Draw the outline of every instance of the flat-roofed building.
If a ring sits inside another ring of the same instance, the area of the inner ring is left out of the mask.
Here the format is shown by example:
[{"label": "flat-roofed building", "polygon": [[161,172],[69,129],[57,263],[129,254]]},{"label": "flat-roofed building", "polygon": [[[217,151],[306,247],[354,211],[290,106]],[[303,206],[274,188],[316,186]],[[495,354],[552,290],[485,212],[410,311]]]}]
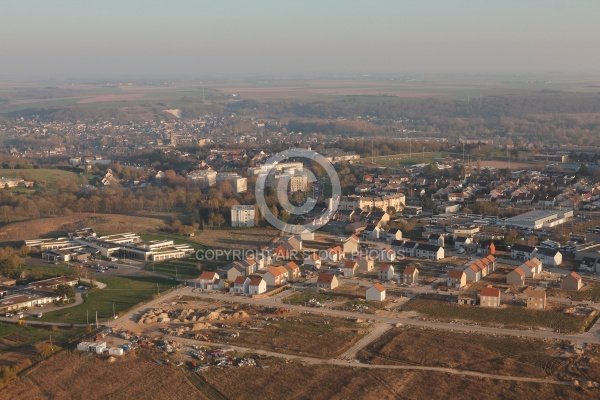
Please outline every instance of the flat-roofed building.
[{"label": "flat-roofed building", "polygon": [[497,223],[506,226],[534,229],[539,229],[544,227],[548,228],[556,226],[565,222],[569,219],[573,217],[573,210],[535,210],[510,218],[508,218]]},{"label": "flat-roofed building", "polygon": [[231,209],[231,223],[232,227],[254,227],[255,223],[255,219],[256,213],[255,206],[251,205],[234,205]]}]

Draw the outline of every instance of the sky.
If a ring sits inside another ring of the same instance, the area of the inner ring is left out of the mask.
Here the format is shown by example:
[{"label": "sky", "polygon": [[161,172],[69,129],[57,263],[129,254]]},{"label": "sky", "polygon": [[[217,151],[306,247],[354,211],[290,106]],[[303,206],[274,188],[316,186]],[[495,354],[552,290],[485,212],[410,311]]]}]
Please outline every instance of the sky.
[{"label": "sky", "polygon": [[399,75],[422,73],[468,74],[473,73],[594,73],[600,70],[600,23],[600,2],[595,0],[504,0],[500,1],[470,0],[212,0],[102,0],[3,0],[0,9],[0,79],[75,79],[131,77],[143,78],[162,77],[326,75],[337,74],[376,74]]}]

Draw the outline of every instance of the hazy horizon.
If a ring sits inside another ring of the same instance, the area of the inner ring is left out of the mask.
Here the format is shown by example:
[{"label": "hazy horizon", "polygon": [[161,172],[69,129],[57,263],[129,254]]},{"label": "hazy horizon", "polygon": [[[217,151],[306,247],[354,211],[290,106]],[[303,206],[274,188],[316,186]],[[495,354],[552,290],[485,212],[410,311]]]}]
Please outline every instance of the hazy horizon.
[{"label": "hazy horizon", "polygon": [[3,57],[0,80],[14,80],[144,78],[188,78],[208,76],[297,76],[370,74],[394,76],[419,73],[428,74],[592,74],[600,70],[600,53],[596,50],[600,27],[595,20],[600,13],[600,3],[582,0],[570,2],[533,0],[525,4],[511,0],[491,4],[469,0],[443,1],[327,1],[279,2],[271,0],[217,2],[177,0],[166,2],[133,0],[113,1],[91,4],[69,0],[44,1],[34,0],[23,2],[11,1],[3,5],[0,50]]}]

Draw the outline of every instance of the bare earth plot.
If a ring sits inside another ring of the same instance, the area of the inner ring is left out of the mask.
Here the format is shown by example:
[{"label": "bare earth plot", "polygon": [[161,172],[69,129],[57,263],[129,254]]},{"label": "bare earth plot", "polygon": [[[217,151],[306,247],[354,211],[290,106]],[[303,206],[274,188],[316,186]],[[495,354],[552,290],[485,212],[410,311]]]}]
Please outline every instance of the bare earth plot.
[{"label": "bare earth plot", "polygon": [[[492,371],[496,374],[511,376],[518,376],[538,378],[549,378],[561,380],[588,380],[597,381],[600,377],[600,363],[594,361],[600,349],[596,346],[588,349],[585,354],[578,355],[569,342],[556,340],[548,341],[530,339],[478,334],[471,334],[414,328],[394,328],[365,347],[358,354],[359,359],[372,364],[395,365],[417,365],[454,368],[485,373]],[[468,343],[468,349],[464,346]]]},{"label": "bare earth plot", "polygon": [[64,351],[53,357],[42,362],[29,373],[1,390],[0,400],[29,399],[52,399],[56,400],[69,399],[175,399],[180,400],[205,398],[184,377],[173,365],[160,365],[143,356],[129,355],[118,359],[113,363],[85,354]]},{"label": "bare earth plot", "polygon": [[490,380],[434,372],[389,370],[383,369],[365,369],[327,365],[315,365],[305,366],[298,363],[284,363],[271,367],[265,371],[258,368],[240,368],[210,371],[205,374],[207,381],[228,398],[243,399],[254,399],[259,392],[262,399],[374,399],[425,399],[429,398],[444,399],[497,399],[554,398],[587,399],[594,397],[597,391],[577,388],[565,385],[531,383]]},{"label": "bare earth plot", "polygon": [[202,231],[189,239],[212,248],[239,249],[254,249],[263,246],[278,235],[279,231],[272,228],[251,228],[249,229],[229,230],[213,229],[215,230],[207,229]]},{"label": "bare earth plot", "polygon": [[51,218],[44,218],[28,221],[9,224],[0,229],[0,242],[5,241],[15,241],[35,238],[40,237],[55,237],[64,236],[69,232],[86,227],[92,227],[98,232],[120,232],[153,233],[165,226],[164,222],[160,219],[154,218],[107,214],[80,213],[71,215]]}]

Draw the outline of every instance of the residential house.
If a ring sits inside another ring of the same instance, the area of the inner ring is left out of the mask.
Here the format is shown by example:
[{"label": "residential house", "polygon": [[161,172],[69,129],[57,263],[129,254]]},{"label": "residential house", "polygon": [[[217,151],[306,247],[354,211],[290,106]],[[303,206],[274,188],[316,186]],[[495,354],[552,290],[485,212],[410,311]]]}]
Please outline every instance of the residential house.
[{"label": "residential house", "polygon": [[285,267],[281,266],[276,266],[278,267],[273,267],[269,268],[267,272],[263,276],[263,278],[266,282],[268,286],[274,286],[286,284],[288,280],[288,271]]},{"label": "residential house", "polygon": [[349,278],[350,278],[354,277],[357,272],[358,268],[358,264],[356,261],[350,260],[346,260],[343,269],[344,277]]},{"label": "residential house", "polygon": [[384,301],[386,296],[386,291],[384,287],[380,284],[377,283],[372,286],[368,289],[366,291],[366,300],[371,301]]},{"label": "residential house", "polygon": [[415,253],[415,257],[419,258],[423,258],[431,260],[439,260],[444,258],[444,249],[440,246],[421,243],[417,245]]},{"label": "residential house", "polygon": [[337,246],[330,248],[327,250],[328,260],[329,261],[334,263],[340,261],[344,258],[344,253],[342,247],[338,246]]},{"label": "residential house", "polygon": [[571,273],[565,276],[562,281],[561,285],[561,289],[571,291],[576,291],[581,289],[582,285],[582,278],[575,272],[571,272]]},{"label": "residential house", "polygon": [[522,270],[526,273],[526,278],[536,278],[542,271],[542,262],[535,257],[530,260],[528,260],[520,266]]},{"label": "residential house", "polygon": [[525,281],[526,273],[521,267],[518,267],[514,269],[514,270],[507,274],[506,279],[507,284],[512,285],[516,285],[521,286],[525,285]]},{"label": "residential house", "polygon": [[267,284],[265,280],[261,277],[259,276],[252,276],[251,275],[250,280],[248,287],[248,294],[251,295],[257,295],[261,294],[266,293],[267,289]]},{"label": "residential house", "polygon": [[394,268],[392,265],[388,264],[385,264],[381,265],[378,271],[378,279],[383,281],[387,281],[392,280],[395,274],[394,272]]},{"label": "residential house", "polygon": [[293,254],[294,255],[296,251],[291,244],[287,242],[283,242],[277,246],[273,252],[273,257],[280,260],[286,260],[291,259]]},{"label": "residential house", "polygon": [[392,249],[398,253],[401,253],[402,251],[402,247],[405,242],[402,240],[394,240],[390,245]]},{"label": "residential house", "polygon": [[434,233],[433,233],[429,235],[428,239],[428,243],[432,245],[436,245],[442,247],[446,244],[445,243],[444,236],[440,234]]},{"label": "residential house", "polygon": [[544,248],[540,248],[535,252],[535,257],[541,261],[545,265],[553,266],[557,266],[562,264],[562,253],[558,249]]},{"label": "residential house", "polygon": [[307,255],[304,259],[304,266],[306,267],[310,267],[314,269],[320,269],[322,264],[321,258],[317,252],[315,252]]},{"label": "residential house", "polygon": [[378,240],[380,238],[380,234],[382,230],[380,227],[370,224],[372,225],[367,225],[364,231],[363,232],[363,237],[366,239],[374,240]]},{"label": "residential house", "polygon": [[511,248],[511,258],[522,261],[529,260],[534,257],[537,250],[536,247],[519,244],[514,244]]},{"label": "residential house", "polygon": [[286,239],[286,242],[296,251],[302,250],[302,239],[300,235],[292,235]]},{"label": "residential house", "polygon": [[299,266],[293,261],[291,261],[287,263],[282,266],[288,271],[288,280],[290,281],[294,281],[299,278],[300,278],[301,274],[301,270]]},{"label": "residential house", "polygon": [[203,271],[199,278],[198,277],[199,288],[204,289],[212,290],[213,286],[216,281],[220,281],[220,277],[219,276],[216,272],[212,271]]},{"label": "residential house", "polygon": [[343,252],[346,254],[356,253],[358,250],[359,243],[359,239],[356,235],[352,235],[346,239],[343,244]]},{"label": "residential house", "polygon": [[237,262],[233,262],[221,268],[216,271],[220,278],[225,277],[226,281],[232,282],[236,280],[240,276],[245,276],[249,275],[248,271],[241,265]]},{"label": "residential house", "polygon": [[480,296],[480,306],[485,307],[496,308],[500,306],[500,301],[501,297],[500,290],[491,286],[488,286],[481,289]]},{"label": "residential house", "polygon": [[447,287],[455,289],[459,289],[466,285],[467,281],[466,280],[466,275],[464,271],[462,270],[454,269],[450,271],[449,272],[447,278]]},{"label": "residential house", "polygon": [[386,242],[391,243],[395,240],[402,240],[403,236],[401,230],[397,228],[391,228],[387,231],[386,236]]},{"label": "residential house", "polygon": [[250,278],[249,278],[245,276],[239,276],[234,280],[233,284],[230,289],[231,293],[243,294],[247,294],[250,281]]},{"label": "residential house", "polygon": [[467,267],[464,271],[467,278],[467,282],[477,282],[481,280],[482,276],[482,267],[476,263],[474,263]]},{"label": "residential house", "polygon": [[418,245],[416,242],[408,241],[402,244],[399,250],[405,256],[411,257],[415,257],[416,250]]},{"label": "residential house", "polygon": [[382,250],[380,250],[379,256],[379,260],[382,262],[391,262],[395,261],[396,257],[396,252],[391,249],[392,248],[386,248]]},{"label": "residential house", "polygon": [[489,240],[483,240],[478,244],[477,253],[478,255],[485,256],[490,255],[494,255],[496,251],[493,241]]},{"label": "residential house", "polygon": [[546,290],[542,288],[536,288],[534,289],[530,289],[524,292],[527,298],[527,308],[538,309],[542,309],[542,310],[546,308]]},{"label": "residential house", "polygon": [[327,273],[321,273],[318,277],[316,285],[317,285],[317,288],[330,290],[335,289],[338,285],[338,281],[337,277],[333,274]]},{"label": "residential house", "polygon": [[409,285],[412,285],[417,283],[419,278],[419,272],[417,268],[414,266],[410,265],[405,268],[405,269],[402,275],[402,283]]},{"label": "residential house", "polygon": [[465,250],[466,246],[469,244],[473,243],[472,238],[463,236],[459,236],[455,238],[455,242],[454,246],[455,250]]},{"label": "residential house", "polygon": [[493,255],[489,255],[479,260],[485,267],[483,271],[482,272],[482,277],[484,277],[491,273],[495,271],[495,258]]},{"label": "residential house", "polygon": [[368,256],[364,256],[364,257],[358,260],[357,260],[359,272],[368,272],[372,270],[373,270],[375,263],[373,259]]}]

